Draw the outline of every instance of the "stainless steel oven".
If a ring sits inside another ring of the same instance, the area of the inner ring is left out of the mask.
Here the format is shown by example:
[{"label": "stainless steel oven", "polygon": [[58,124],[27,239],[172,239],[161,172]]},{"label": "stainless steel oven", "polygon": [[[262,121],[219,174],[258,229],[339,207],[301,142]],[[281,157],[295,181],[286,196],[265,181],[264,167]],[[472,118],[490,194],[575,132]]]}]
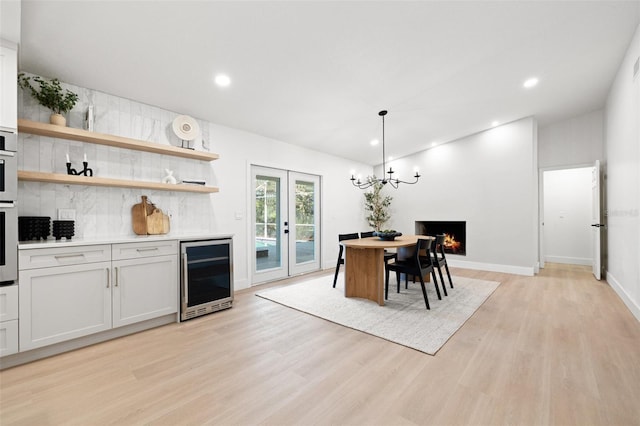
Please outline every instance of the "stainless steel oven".
[{"label": "stainless steel oven", "polygon": [[181,317],[182,321],[213,312],[232,307],[234,290],[233,279],[232,239],[228,238],[207,240],[181,241]]},{"label": "stainless steel oven", "polygon": [[18,225],[16,201],[17,197],[17,134],[0,131],[0,285],[13,283],[17,278],[17,259]]},{"label": "stainless steel oven", "polygon": [[17,134],[1,131],[0,132],[0,200],[8,200],[13,201],[17,200]]},{"label": "stainless steel oven", "polygon": [[0,201],[0,284],[9,283],[17,280],[17,247],[18,237],[17,233],[18,229],[17,208],[14,202]]}]

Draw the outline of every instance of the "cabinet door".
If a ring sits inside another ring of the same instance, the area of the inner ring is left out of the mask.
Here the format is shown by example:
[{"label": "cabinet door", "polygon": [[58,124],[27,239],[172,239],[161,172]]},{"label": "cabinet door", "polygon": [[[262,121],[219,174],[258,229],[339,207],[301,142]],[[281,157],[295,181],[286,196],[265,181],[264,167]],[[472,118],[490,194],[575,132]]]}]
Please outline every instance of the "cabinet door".
[{"label": "cabinet door", "polygon": [[0,46],[0,129],[13,130],[17,130],[17,51],[4,46]]},{"label": "cabinet door", "polygon": [[110,262],[100,262],[96,263],[19,271],[20,337],[20,350],[24,351],[111,329],[111,303]]},{"label": "cabinet door", "polygon": [[113,262],[113,328],[118,327],[177,312],[178,276],[177,255],[168,255],[151,258],[121,260]]},{"label": "cabinet door", "polygon": [[3,356],[13,354],[18,352],[18,320],[12,320],[10,321],[0,322],[0,357]]}]

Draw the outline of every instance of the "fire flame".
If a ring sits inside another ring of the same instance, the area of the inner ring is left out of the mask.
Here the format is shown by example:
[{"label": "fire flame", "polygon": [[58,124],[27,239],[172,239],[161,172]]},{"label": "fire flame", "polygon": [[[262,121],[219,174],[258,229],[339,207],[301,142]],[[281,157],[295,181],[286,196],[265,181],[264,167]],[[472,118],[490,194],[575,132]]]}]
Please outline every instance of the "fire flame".
[{"label": "fire flame", "polygon": [[445,237],[444,244],[445,248],[449,249],[455,252],[456,251],[460,248],[461,244],[462,243],[456,240],[454,235],[446,234],[445,233]]}]

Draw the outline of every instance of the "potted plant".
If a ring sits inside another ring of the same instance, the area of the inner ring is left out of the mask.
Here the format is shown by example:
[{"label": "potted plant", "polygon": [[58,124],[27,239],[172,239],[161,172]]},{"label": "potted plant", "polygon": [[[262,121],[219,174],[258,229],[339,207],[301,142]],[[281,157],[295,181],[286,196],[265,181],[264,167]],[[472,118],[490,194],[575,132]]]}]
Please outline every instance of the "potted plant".
[{"label": "potted plant", "polygon": [[384,194],[382,192],[384,185],[373,176],[368,176],[367,180],[372,183],[372,191],[364,193],[365,201],[365,209],[368,213],[366,218],[369,224],[376,232],[380,232],[383,228],[384,224],[390,219],[390,214],[388,209],[391,203],[392,197]]},{"label": "potted plant", "polygon": [[[68,112],[74,107],[77,102],[78,98],[77,94],[68,90],[63,90],[59,80],[55,78],[49,81],[45,80],[38,76],[31,77],[27,76],[23,73],[18,74],[18,82],[19,86],[26,90],[43,106],[51,110],[50,123],[52,124],[66,126],[66,118],[62,115]],[[38,90],[31,85],[32,80],[39,85]]]}]

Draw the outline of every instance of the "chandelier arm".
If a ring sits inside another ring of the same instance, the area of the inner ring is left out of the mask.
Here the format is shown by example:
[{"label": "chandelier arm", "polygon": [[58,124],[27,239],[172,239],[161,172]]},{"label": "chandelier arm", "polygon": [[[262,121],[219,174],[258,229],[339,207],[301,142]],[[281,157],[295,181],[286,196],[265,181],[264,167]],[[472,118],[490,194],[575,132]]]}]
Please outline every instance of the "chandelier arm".
[{"label": "chandelier arm", "polygon": [[362,183],[352,175],[350,180],[352,181],[352,185],[361,189],[366,189],[376,184],[380,183],[385,186],[388,182],[394,189],[398,189],[400,183],[411,184],[416,184],[421,176],[416,170],[414,177],[416,181],[410,182],[401,180],[393,177],[394,172],[391,166],[387,172],[386,167],[386,157],[385,134],[385,116],[388,112],[386,110],[382,110],[377,114],[382,117],[382,150],[383,154],[382,171],[382,178],[370,179],[369,177],[366,182]]}]

